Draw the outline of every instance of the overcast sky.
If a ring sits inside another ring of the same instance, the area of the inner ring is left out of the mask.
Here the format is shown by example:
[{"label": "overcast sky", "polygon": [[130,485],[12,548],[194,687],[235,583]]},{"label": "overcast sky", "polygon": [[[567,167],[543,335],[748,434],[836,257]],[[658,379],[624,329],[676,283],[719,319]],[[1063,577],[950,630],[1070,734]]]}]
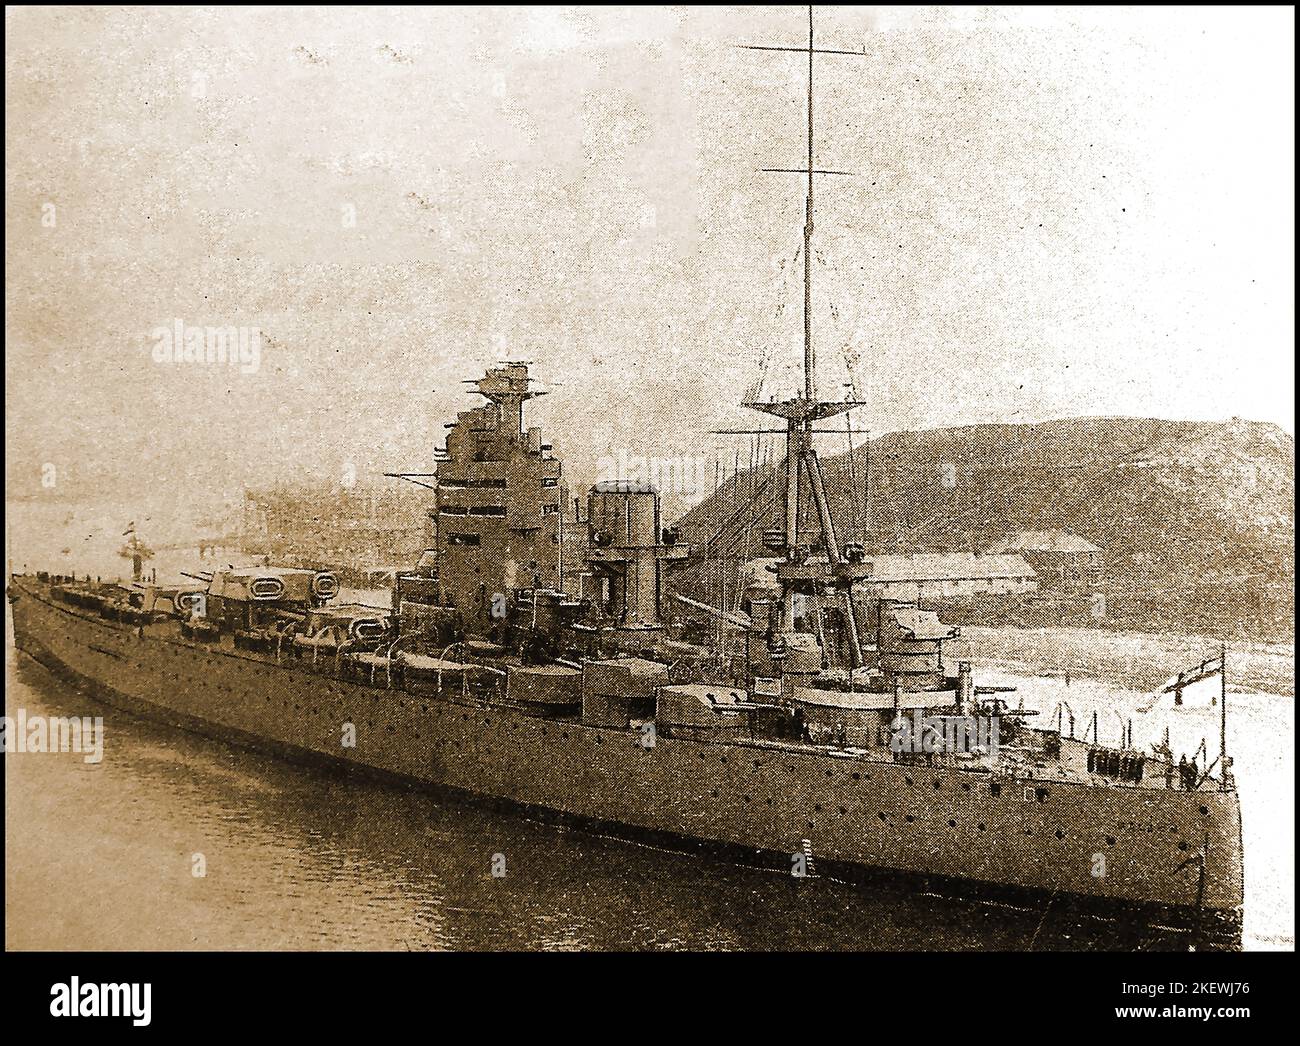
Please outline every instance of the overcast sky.
[{"label": "overcast sky", "polygon": [[[797,55],[736,49],[734,43],[803,44],[804,9],[45,9],[6,12],[6,442],[10,491],[38,490],[40,470],[186,492],[295,475],[427,471],[454,411],[475,405],[461,383],[500,359],[528,359],[552,392],[534,407],[575,483],[591,482],[603,456],[715,454],[710,429],[758,420],[735,407],[767,358],[766,392],[796,381],[801,348],[800,179],[756,170],[802,163],[806,69]],[[814,325],[824,389],[852,379],[869,401],[854,425],[876,431],[1103,414],[1274,421],[1293,433],[1293,12],[1289,9],[910,10],[818,7],[818,43],[865,53],[818,59],[816,160],[857,175],[818,182]],[[258,327],[264,342],[257,372],[155,362],[153,330],[182,322]]]}]

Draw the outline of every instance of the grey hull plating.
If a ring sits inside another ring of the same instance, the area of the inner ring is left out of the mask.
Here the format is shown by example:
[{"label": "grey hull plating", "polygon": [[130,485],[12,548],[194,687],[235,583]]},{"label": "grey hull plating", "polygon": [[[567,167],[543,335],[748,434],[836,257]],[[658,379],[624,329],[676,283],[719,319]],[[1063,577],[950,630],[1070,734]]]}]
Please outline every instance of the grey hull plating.
[{"label": "grey hull plating", "polygon": [[[759,851],[800,854],[808,841],[816,860],[1119,902],[1237,911],[1242,903],[1240,816],[1236,792],[1090,786],[1079,782],[1046,782],[1046,797],[1027,802],[1017,781],[1004,781],[996,796],[985,773],[868,761],[785,746],[700,741],[661,735],[647,748],[638,732],[539,717],[516,708],[483,705],[343,681],[294,662],[280,663],[135,629],[74,610],[52,599],[47,587],[30,578],[14,578],[11,589],[16,644],[21,652],[93,688],[101,698],[128,711],[217,736],[283,749],[576,818]],[[355,726],[356,747],[341,744],[347,723]]]}]

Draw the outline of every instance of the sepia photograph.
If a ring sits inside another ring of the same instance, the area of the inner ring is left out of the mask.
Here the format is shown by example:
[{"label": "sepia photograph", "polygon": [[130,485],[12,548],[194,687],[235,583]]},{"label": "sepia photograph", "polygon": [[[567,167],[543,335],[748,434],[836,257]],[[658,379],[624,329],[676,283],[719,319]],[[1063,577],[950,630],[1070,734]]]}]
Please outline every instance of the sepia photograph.
[{"label": "sepia photograph", "polygon": [[[1005,974],[1053,984],[1058,952],[1193,954],[1228,971],[1252,952],[1294,952],[1294,9],[1290,7],[786,7],[7,7],[6,14],[4,938],[9,960],[98,955],[39,983],[38,1011],[148,1025],[163,982],[113,974],[112,953],[151,953],[160,972],[183,953],[698,952],[970,953],[1021,957]],[[1124,984],[1135,1017],[1249,1018],[1250,997],[1199,999],[1181,965],[1170,998]]]}]

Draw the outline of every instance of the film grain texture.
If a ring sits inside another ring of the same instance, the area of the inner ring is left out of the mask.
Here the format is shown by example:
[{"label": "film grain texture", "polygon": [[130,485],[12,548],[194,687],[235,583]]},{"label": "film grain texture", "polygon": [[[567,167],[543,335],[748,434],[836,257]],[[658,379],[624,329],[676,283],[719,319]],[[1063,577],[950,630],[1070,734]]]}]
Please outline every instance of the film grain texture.
[{"label": "film grain texture", "polygon": [[6,10],[6,948],[30,950],[1294,950],[1293,12],[1286,9],[785,8],[19,8]]}]

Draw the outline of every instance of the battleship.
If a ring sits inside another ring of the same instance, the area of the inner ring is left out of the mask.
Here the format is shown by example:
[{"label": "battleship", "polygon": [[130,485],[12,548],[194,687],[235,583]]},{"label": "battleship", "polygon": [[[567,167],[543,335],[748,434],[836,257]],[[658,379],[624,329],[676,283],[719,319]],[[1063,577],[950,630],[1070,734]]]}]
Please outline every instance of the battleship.
[{"label": "battleship", "polygon": [[[820,395],[813,332],[814,179],[822,174],[813,155],[813,64],[817,48],[810,13],[806,47],[758,47],[806,55],[808,76],[805,179],[802,388],[783,398],[746,394],[741,405],[774,421],[746,432],[784,442],[779,525],[763,531],[771,578],[746,590],[735,609],[685,597],[674,601],[711,625],[694,628],[666,610],[674,572],[698,561],[699,552],[662,518],[661,492],[631,477],[603,480],[571,500],[560,458],[524,414],[539,387],[526,362],[502,361],[471,383],[481,401],[451,421],[433,473],[393,474],[431,488],[431,542],[418,564],[395,575],[387,607],[348,603],[329,571],[264,564],[214,569],[174,583],[107,582],[42,571],[10,575],[8,590],[16,648],[62,679],[127,712],[230,742],[494,802],[591,828],[781,862],[796,878],[833,870],[917,877],[963,889],[1000,891],[1209,923],[1239,934],[1243,895],[1240,809],[1223,730],[1217,759],[1176,757],[1168,745],[1104,744],[1096,726],[1048,725],[948,653],[959,632],[918,604],[871,596],[872,556],[859,542],[842,540],[815,445],[820,423],[864,404]],[[1226,675],[1224,654],[1200,673]]]}]

